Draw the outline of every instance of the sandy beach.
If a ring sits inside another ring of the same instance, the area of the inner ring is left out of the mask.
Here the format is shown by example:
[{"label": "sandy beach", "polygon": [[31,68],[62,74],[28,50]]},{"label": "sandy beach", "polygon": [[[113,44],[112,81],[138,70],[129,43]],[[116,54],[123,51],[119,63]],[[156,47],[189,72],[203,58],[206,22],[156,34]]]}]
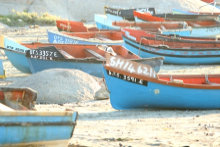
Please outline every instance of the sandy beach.
[{"label": "sandy beach", "polygon": [[[129,147],[129,146],[136,147],[146,146],[175,147],[188,147],[186,146],[195,147],[207,146],[216,147],[220,146],[220,111],[218,110],[195,111],[187,110],[171,110],[157,109],[141,110],[119,111],[112,108],[109,99],[107,100],[93,100],[70,103],[61,105],[55,104],[36,104],[35,108],[39,111],[63,111],[67,110],[78,111],[79,114],[76,127],[73,136],[70,141],[69,147],[78,146],[101,147],[120,147],[124,146]],[[41,28],[34,29],[24,28],[26,29],[17,28],[1,29],[0,34],[2,33],[7,36],[22,42],[48,42],[46,29],[57,30],[56,27],[39,27]],[[220,74],[220,65],[193,65],[189,66],[183,65],[179,66],[175,65],[163,65],[160,70],[159,74]],[[6,79],[0,79],[0,85],[8,85],[17,80],[31,75],[22,73],[12,66],[10,62],[4,54],[4,51],[1,50],[0,59],[3,61],[3,65],[6,72]]]}]

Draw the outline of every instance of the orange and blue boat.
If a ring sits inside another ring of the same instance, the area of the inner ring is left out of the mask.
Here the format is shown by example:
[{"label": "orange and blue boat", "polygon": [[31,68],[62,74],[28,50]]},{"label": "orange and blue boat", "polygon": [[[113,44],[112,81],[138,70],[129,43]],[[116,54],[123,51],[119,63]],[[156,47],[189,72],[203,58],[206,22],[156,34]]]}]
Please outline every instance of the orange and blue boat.
[{"label": "orange and blue boat", "polygon": [[[137,63],[120,58],[112,56],[106,56],[106,64],[103,68],[103,72],[106,85],[108,90],[110,94],[110,101],[113,108],[119,110],[145,109],[152,108],[175,109],[193,109],[197,110],[208,109],[220,109],[220,98],[219,94],[220,90],[220,75],[158,75],[150,66]],[[119,61],[123,64],[118,67],[115,63]]]},{"label": "orange and blue boat", "polygon": [[37,92],[29,88],[2,87],[0,89],[0,146],[3,147],[34,146],[46,146],[67,147],[69,140],[72,136],[76,123],[77,116],[77,112],[69,112],[65,111],[61,112],[48,112],[38,111],[34,110],[34,106],[37,96]]}]

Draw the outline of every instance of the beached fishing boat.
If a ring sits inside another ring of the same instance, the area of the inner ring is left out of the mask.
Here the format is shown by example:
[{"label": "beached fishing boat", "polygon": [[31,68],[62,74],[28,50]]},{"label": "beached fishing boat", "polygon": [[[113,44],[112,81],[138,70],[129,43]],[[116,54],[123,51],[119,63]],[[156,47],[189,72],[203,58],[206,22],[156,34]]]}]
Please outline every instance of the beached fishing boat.
[{"label": "beached fishing boat", "polygon": [[[137,63],[123,59],[112,56],[106,56],[106,64],[103,68],[103,72],[105,81],[107,88],[110,93],[110,101],[113,108],[119,110],[143,109],[152,108],[180,109],[220,109],[220,99],[219,95],[220,89],[220,75],[159,75],[149,66]],[[115,63],[118,61],[123,62],[121,66],[117,66]]]},{"label": "beached fishing boat", "polygon": [[185,22],[137,22],[119,21],[116,21],[112,22],[112,25],[123,28],[125,27],[128,28],[134,28],[143,30],[148,31],[151,33],[155,33],[169,35],[174,35],[172,34],[183,36],[189,36],[191,34],[192,30],[192,28],[188,26],[189,25]]},{"label": "beached fishing boat", "polygon": [[191,34],[192,30],[192,28],[188,26],[189,25],[185,22],[135,22],[123,21],[119,21],[119,22],[107,19],[108,18],[104,15],[95,15],[96,24],[98,28],[103,29],[115,30],[119,30],[123,27],[135,27],[151,31],[158,33],[167,34],[167,35],[171,34],[175,34],[183,36],[188,36]]},{"label": "beached fishing boat", "polygon": [[27,51],[26,56],[32,73],[34,73],[48,69],[56,68],[77,69],[81,70],[87,73],[98,77],[102,77],[102,65],[105,61],[105,57],[106,51],[110,50],[118,56],[137,62],[140,62],[144,64],[148,64],[152,66],[158,73],[160,67],[163,63],[164,58],[162,57],[143,59],[129,51],[124,47],[115,45],[110,47],[106,46],[85,45],[61,44],[49,44],[34,43],[30,44],[22,44],[29,48],[38,48],[37,50],[33,50]]},{"label": "beached fishing boat", "polygon": [[0,146],[3,147],[34,146],[43,146],[47,147],[48,146],[53,147],[51,146],[60,147],[67,147],[69,140],[72,136],[74,128],[76,124],[77,112],[38,112],[32,110],[37,97],[37,92],[29,88],[19,88],[5,87],[1,87],[0,90]]},{"label": "beached fishing boat", "polygon": [[[186,21],[187,25],[192,27],[192,30],[190,35],[188,36],[195,37],[215,37],[220,34],[220,22],[216,20],[218,20],[218,16],[214,15],[192,15],[184,14],[186,15],[176,14],[170,14],[152,15],[149,13],[142,13],[135,11],[134,10],[134,15],[137,22],[146,21],[169,21]],[[185,34],[184,36],[186,36]]]},{"label": "beached fishing boat", "polygon": [[164,63],[175,64],[219,64],[220,62],[220,44],[218,38],[217,40],[209,38],[199,38],[187,37],[169,36],[150,34],[145,31],[126,28],[122,28],[122,35],[125,45],[127,49],[143,58],[145,58],[161,56],[165,57]]},{"label": "beached fishing boat", "polygon": [[62,20],[56,20],[56,24],[59,31],[75,32],[88,32],[97,31],[101,31],[96,27],[89,27],[83,26],[85,25],[81,22],[74,21]]},{"label": "beached fishing boat", "polygon": [[29,50],[27,47],[21,45],[20,42],[17,41],[11,38],[7,37],[3,35],[0,35],[0,48],[3,49],[4,49],[5,55],[6,55],[8,59],[15,68],[24,73],[26,73],[30,74],[31,72],[29,65],[25,56],[26,51]]},{"label": "beached fishing boat", "polygon": [[150,13],[155,16],[156,12],[155,8],[126,8],[116,7],[112,7],[104,6],[104,12],[108,19],[117,21],[126,20],[132,21],[136,20],[134,18],[133,11],[145,12]]},{"label": "beached fishing boat", "polygon": [[121,35],[121,32],[119,31],[104,31],[98,32],[100,31],[92,32],[79,32],[75,33],[71,32],[57,32],[48,30],[47,32],[48,36],[49,43],[69,44],[89,44],[98,45],[96,44],[105,45],[124,45]]},{"label": "beached fishing boat", "polygon": [[[32,73],[36,73],[37,71],[41,71],[45,69],[54,68],[62,68],[79,69],[90,74],[95,75],[101,76],[101,65],[105,59],[104,57],[105,51],[101,51],[96,45],[84,45],[66,44],[62,44],[40,43],[28,43],[18,44],[17,42],[13,42],[13,40],[9,40],[9,38],[5,37],[6,43],[11,42],[9,47],[6,45],[7,48],[1,47],[0,48],[7,52],[7,56],[10,61],[18,70],[27,72],[28,70]],[[110,47],[112,47],[115,52],[125,58],[137,60],[137,62],[141,62],[152,65],[158,72],[163,62],[163,58],[147,59],[142,59],[138,56],[129,51],[125,48],[121,46],[114,45]],[[48,46],[55,46],[60,50],[55,49],[55,53],[61,55],[57,58],[51,55],[53,52],[45,54],[45,50],[41,50],[44,52],[34,52],[32,53],[41,59],[35,59],[35,56],[27,56],[31,58],[30,59],[25,56],[27,51],[28,50],[32,50],[36,49],[40,47],[45,47]],[[53,62],[49,61],[52,57],[57,60]],[[32,63],[29,61],[37,61],[36,63]],[[43,61],[49,65],[44,65]],[[24,50],[22,49],[27,49],[23,52],[20,52]],[[89,59],[92,57],[95,59]],[[99,52],[101,54],[99,57]],[[89,49],[91,50],[84,50]]]}]

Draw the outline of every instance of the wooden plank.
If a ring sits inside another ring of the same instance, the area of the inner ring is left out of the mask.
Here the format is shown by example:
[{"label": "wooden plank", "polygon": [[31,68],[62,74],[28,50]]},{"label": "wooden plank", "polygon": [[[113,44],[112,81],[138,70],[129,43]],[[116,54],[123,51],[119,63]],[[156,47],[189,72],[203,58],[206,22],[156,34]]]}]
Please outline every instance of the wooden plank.
[{"label": "wooden plank", "polygon": [[87,53],[91,54],[92,56],[96,58],[105,60],[105,58],[96,52],[90,49],[86,49],[84,50],[88,52]]}]

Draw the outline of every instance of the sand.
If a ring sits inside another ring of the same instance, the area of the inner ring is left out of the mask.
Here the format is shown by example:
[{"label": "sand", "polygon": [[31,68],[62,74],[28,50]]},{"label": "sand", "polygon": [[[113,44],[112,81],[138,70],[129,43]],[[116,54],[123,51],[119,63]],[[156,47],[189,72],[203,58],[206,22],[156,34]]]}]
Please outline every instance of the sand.
[{"label": "sand", "polygon": [[[73,136],[70,141],[71,146],[76,145],[98,147],[119,147],[121,143],[124,146],[140,147],[141,146],[156,146],[165,147],[194,146],[198,147],[205,146],[219,146],[220,140],[220,111],[218,110],[197,111],[179,110],[161,110],[155,109],[147,110],[125,111],[118,111],[112,108],[109,100],[104,100],[100,101],[96,100],[90,100],[88,101],[83,101],[75,103],[67,103],[62,105],[54,104],[37,104],[35,108],[39,111],[65,111],[68,107],[68,110],[78,111],[79,115],[76,128],[75,128]],[[190,74],[194,73],[199,74],[220,74],[220,65],[209,65],[203,66],[199,65],[189,66],[165,65],[161,67],[160,74]],[[37,37],[41,36],[38,41],[47,42],[46,31],[48,29],[56,30],[56,27],[41,27],[38,29],[28,29],[23,33],[17,31],[15,32],[7,32],[5,35],[24,42],[29,42],[36,41]],[[4,55],[4,51],[1,51],[0,58],[3,62],[4,68],[6,72],[7,79],[0,79],[0,85],[6,85],[31,75],[21,73],[13,67]]]}]

